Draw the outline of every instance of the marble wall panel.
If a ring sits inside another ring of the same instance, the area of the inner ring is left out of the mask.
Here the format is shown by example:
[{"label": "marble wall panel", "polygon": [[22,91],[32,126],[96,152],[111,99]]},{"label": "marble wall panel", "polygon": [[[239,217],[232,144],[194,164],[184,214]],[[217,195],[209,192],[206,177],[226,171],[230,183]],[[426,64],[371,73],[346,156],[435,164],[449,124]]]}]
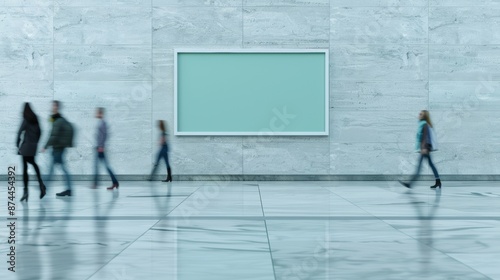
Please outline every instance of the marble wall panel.
[{"label": "marble wall panel", "polygon": [[249,7],[252,6],[329,6],[330,0],[243,0],[243,6]]},{"label": "marble wall panel", "polygon": [[492,44],[500,44],[500,35],[498,31],[500,24],[498,17],[500,13],[500,7],[490,7],[486,10],[484,6],[474,6],[472,7],[435,7],[430,9],[429,14],[429,42],[433,44],[449,44],[453,45],[458,44],[471,44],[475,45]]},{"label": "marble wall panel", "polygon": [[494,7],[499,6],[500,2],[496,0],[429,0],[429,5],[432,6],[490,6]]},{"label": "marble wall panel", "polygon": [[110,115],[118,111],[122,117],[126,115],[134,116],[137,111],[150,111],[152,101],[151,92],[151,81],[56,81],[54,85],[54,98],[61,101],[65,106],[69,107],[78,108],[78,111],[87,112],[92,117],[96,107],[104,107]]},{"label": "marble wall panel", "polygon": [[152,108],[153,121],[155,122],[153,125],[156,126],[156,120],[162,119],[167,121],[168,125],[167,129],[169,134],[173,136],[174,130],[174,103],[173,90],[171,91],[169,87],[165,85],[162,85],[155,88],[152,93],[153,97]]},{"label": "marble wall panel", "polygon": [[169,141],[172,141],[174,133],[174,52],[172,48],[164,47],[166,48],[153,48],[153,70],[152,93],[152,121],[151,126],[154,130],[153,135],[153,140],[157,141],[158,137],[157,120],[165,120],[167,123],[167,132],[169,135]]},{"label": "marble wall panel", "polygon": [[52,45],[12,44],[7,45],[0,45],[0,66],[0,81],[44,80],[51,80],[53,77],[53,54],[54,54]]},{"label": "marble wall panel", "polygon": [[386,6],[427,6],[429,0],[331,0],[331,6],[338,7],[354,7],[365,6],[369,7]]},{"label": "marble wall panel", "polygon": [[244,174],[285,174],[289,175],[310,174],[328,174],[328,163],[329,143],[301,142],[293,142],[291,143],[245,143],[243,146],[243,158],[244,164],[243,168]]},{"label": "marble wall panel", "polygon": [[350,7],[332,7],[330,18],[331,18],[330,39],[332,43],[373,44],[419,44],[426,43],[428,36],[427,32],[428,28],[428,11],[427,7],[358,7],[354,8]]},{"label": "marble wall panel", "polygon": [[264,132],[262,135],[254,136],[248,136],[242,137],[243,143],[252,144],[258,145],[268,143],[292,143],[296,142],[301,143],[324,143],[328,142],[331,136],[278,136],[266,135]]},{"label": "marble wall panel", "polygon": [[485,81],[492,80],[496,81],[500,80],[500,70],[497,65],[500,63],[500,46],[496,45],[464,45],[460,46],[454,45],[429,45],[429,81]]},{"label": "marble wall panel", "polygon": [[[66,0],[53,0],[56,6],[83,6],[88,7],[92,6],[111,7],[134,6],[151,6],[151,1],[137,0],[88,0],[84,1]],[[12,0],[10,1],[16,1]],[[26,1],[28,0],[23,0]]]},{"label": "marble wall panel", "polygon": [[327,48],[329,45],[329,10],[321,7],[250,7],[243,9],[243,42],[245,46],[268,46],[301,45],[312,46],[315,48]]},{"label": "marble wall panel", "polygon": [[[330,170],[331,174],[412,174],[415,170],[418,158],[418,153],[413,152],[414,143],[387,143],[383,144],[377,143],[332,143],[331,154],[331,165]],[[500,146],[496,144],[483,144],[478,142],[474,145],[462,143],[452,143],[440,142],[440,150],[432,154],[433,161],[440,174],[458,174],[462,175],[475,174],[498,174],[500,167],[498,163],[500,156]],[[422,171],[422,175],[430,175],[433,173],[425,162]]]},{"label": "marble wall panel", "polygon": [[441,174],[461,174],[465,175],[470,174],[500,174],[500,146],[497,141],[496,144],[486,140],[484,142],[464,143],[440,143],[440,151],[433,154],[433,159],[436,163],[436,166]]},{"label": "marble wall panel", "polygon": [[411,138],[409,142],[395,143],[379,143],[375,142],[369,143],[331,143],[330,152],[330,174],[334,175],[345,174],[362,174],[366,175],[381,174],[385,175],[404,174],[410,174],[414,172],[417,155],[414,151],[414,143]]},{"label": "marble wall panel", "polygon": [[230,45],[241,44],[242,40],[242,13],[241,8],[224,7],[220,8],[208,7],[155,7],[153,11],[153,45],[159,45],[174,44],[195,47],[201,47],[205,45]]},{"label": "marble wall panel", "polygon": [[151,21],[151,7],[116,7],[111,10],[105,9],[101,7],[61,7],[56,10],[54,18],[54,44],[61,44],[91,45],[102,44],[151,44],[152,40]]},{"label": "marble wall panel", "polygon": [[461,113],[465,111],[495,111],[500,110],[500,82],[488,80],[484,80],[482,81],[431,81],[429,87],[429,106],[431,110],[445,110],[459,112]]},{"label": "marble wall panel", "polygon": [[427,46],[421,45],[375,45],[357,44],[355,45],[333,45],[330,49],[330,80],[337,80],[366,81],[406,81],[425,80],[428,76],[428,53]]},{"label": "marble wall panel", "polygon": [[[340,81],[332,80],[330,83],[330,108],[335,111],[412,111],[419,110],[419,108],[427,108],[428,100],[428,85],[427,81]],[[382,112],[376,114],[384,114]]]},{"label": "marble wall panel", "polygon": [[0,41],[2,45],[15,44],[52,44],[53,34],[52,28],[53,24],[53,11],[51,7],[0,7]]},{"label": "marble wall panel", "polygon": [[364,143],[368,142],[377,143],[395,143],[412,141],[414,139],[417,127],[417,122],[418,110],[409,112],[393,111],[338,111],[332,110],[330,120],[330,141],[341,143]]},{"label": "marble wall panel", "polygon": [[22,7],[31,7],[29,6],[43,7],[52,6],[53,4],[53,0],[0,0],[0,6]]},{"label": "marble wall panel", "polygon": [[168,86],[173,93],[174,75],[174,47],[169,46],[161,47],[155,46],[153,49],[153,86],[161,85],[164,84]]},{"label": "marble wall panel", "polygon": [[[65,0],[0,0],[0,127],[1,159],[16,160],[14,143],[22,102],[31,101],[39,115],[45,139],[51,128],[47,121],[51,99],[61,99],[64,105],[62,112],[78,125],[78,146],[68,152],[71,172],[75,174],[92,174],[95,125],[94,111],[97,106],[107,107],[112,134],[109,142],[112,164],[119,174],[148,174],[157,150],[156,119],[167,119],[170,136],[171,160],[176,174],[412,174],[418,154],[413,153],[416,115],[420,109],[430,109],[442,149],[434,155],[440,172],[446,174],[496,174],[500,134],[495,132],[500,118],[500,73],[498,69],[500,37],[496,35],[498,1],[494,0],[256,0],[156,0],[150,1],[128,0],[81,1]],[[330,48],[330,137],[205,137],[177,137],[173,135],[173,49],[178,48],[326,48]],[[43,169],[49,164],[50,155],[39,155]]]},{"label": "marble wall panel", "polygon": [[172,167],[172,172],[175,174],[193,174],[197,175],[210,174],[243,174],[242,159],[242,148],[241,143],[199,143],[177,142],[171,146],[170,160]]},{"label": "marble wall panel", "polygon": [[450,142],[468,144],[472,146],[482,142],[500,143],[500,131],[497,129],[500,125],[500,110],[494,111],[484,111],[476,109],[450,109],[446,110],[434,110],[432,113],[432,118],[435,123],[435,130],[438,136],[439,142]]},{"label": "marble wall panel", "polygon": [[147,46],[132,46],[128,45],[110,46],[104,46],[92,45],[90,46],[55,46],[54,69],[54,79],[61,81],[83,81],[87,80],[96,81],[102,81],[147,80],[151,80],[152,71],[151,60],[151,48]]},{"label": "marble wall panel", "polygon": [[47,133],[47,129],[48,123],[46,122],[50,107],[50,102],[53,97],[53,90],[51,81],[0,81],[0,145],[6,145],[9,147],[14,147],[17,133],[22,120],[22,113],[24,106],[24,102],[30,102],[31,108],[38,116],[41,128],[43,134]]},{"label": "marble wall panel", "polygon": [[28,102],[32,103],[32,109],[38,114],[49,112],[49,103],[53,96],[53,83],[50,81],[35,81],[29,80],[27,81],[0,81],[0,112],[4,112],[7,110],[14,110],[16,113],[21,112],[23,103]]},{"label": "marble wall panel", "polygon": [[236,7],[240,6],[240,8],[242,4],[241,0],[153,0],[153,6],[161,6],[159,7],[166,6],[206,6],[229,7]]}]

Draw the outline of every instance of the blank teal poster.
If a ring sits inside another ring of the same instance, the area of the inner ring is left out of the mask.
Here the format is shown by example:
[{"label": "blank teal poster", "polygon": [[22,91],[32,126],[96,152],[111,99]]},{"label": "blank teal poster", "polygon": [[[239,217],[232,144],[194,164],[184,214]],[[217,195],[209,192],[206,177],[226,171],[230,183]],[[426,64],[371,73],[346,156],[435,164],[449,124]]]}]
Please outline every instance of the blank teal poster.
[{"label": "blank teal poster", "polygon": [[328,135],[328,53],[319,49],[310,51],[266,52],[210,52],[176,51],[175,94],[176,108],[175,135]]}]

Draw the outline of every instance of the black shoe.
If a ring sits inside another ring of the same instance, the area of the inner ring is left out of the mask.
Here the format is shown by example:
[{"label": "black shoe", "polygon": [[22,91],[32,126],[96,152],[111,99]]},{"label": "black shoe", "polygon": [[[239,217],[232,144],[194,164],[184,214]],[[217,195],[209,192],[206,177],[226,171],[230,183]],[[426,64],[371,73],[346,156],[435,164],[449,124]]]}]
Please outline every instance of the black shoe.
[{"label": "black shoe", "polygon": [[25,191],[20,201],[22,202],[25,201],[27,202],[28,200],[28,193],[26,192]]},{"label": "black shoe", "polygon": [[441,188],[441,183],[440,179],[436,179],[435,185],[434,185],[430,187],[432,189],[439,188],[437,187]]},{"label": "black shoe", "polygon": [[411,188],[411,184],[407,182],[399,181],[399,183],[407,188]]},{"label": "black shoe", "polygon": [[162,180],[162,182],[172,182],[172,178],[171,175],[168,175],[166,179]]},{"label": "black shoe", "polygon": [[67,190],[59,193],[56,193],[56,196],[71,196],[71,190]]},{"label": "black shoe", "polygon": [[41,193],[40,194],[40,199],[42,199],[46,194],[46,187],[45,185],[41,185],[40,188]]},{"label": "black shoe", "polygon": [[113,185],[107,188],[107,190],[112,190],[116,188],[117,190],[119,187],[119,183],[114,183]]},{"label": "black shoe", "polygon": [[171,170],[172,169],[168,167],[167,170],[167,178],[162,182],[172,182]]}]

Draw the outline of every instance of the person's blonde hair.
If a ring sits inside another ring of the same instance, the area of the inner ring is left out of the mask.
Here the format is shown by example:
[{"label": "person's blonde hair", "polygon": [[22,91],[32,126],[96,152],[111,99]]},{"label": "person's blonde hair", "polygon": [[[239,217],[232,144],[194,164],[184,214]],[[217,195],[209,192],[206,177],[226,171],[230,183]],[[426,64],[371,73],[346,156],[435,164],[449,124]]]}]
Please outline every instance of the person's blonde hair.
[{"label": "person's blonde hair", "polygon": [[422,110],[423,116],[423,120],[425,120],[431,128],[432,127],[433,127],[431,120],[429,111],[425,110]]}]

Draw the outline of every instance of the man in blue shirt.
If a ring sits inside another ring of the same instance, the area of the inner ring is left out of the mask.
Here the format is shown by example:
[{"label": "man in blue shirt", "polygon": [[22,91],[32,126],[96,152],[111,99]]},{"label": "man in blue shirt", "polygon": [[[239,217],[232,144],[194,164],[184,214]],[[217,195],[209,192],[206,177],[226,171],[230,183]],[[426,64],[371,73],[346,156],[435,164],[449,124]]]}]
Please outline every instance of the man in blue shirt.
[{"label": "man in blue shirt", "polygon": [[90,188],[97,188],[98,184],[99,162],[100,161],[104,163],[113,183],[112,186],[108,187],[107,190],[112,190],[119,187],[119,184],[108,163],[105,156],[105,145],[108,135],[108,129],[107,124],[104,119],[104,108],[98,107],[96,110],[96,118],[100,120],[97,129],[97,142],[96,153],[97,151],[95,162],[95,168],[94,185]]}]

